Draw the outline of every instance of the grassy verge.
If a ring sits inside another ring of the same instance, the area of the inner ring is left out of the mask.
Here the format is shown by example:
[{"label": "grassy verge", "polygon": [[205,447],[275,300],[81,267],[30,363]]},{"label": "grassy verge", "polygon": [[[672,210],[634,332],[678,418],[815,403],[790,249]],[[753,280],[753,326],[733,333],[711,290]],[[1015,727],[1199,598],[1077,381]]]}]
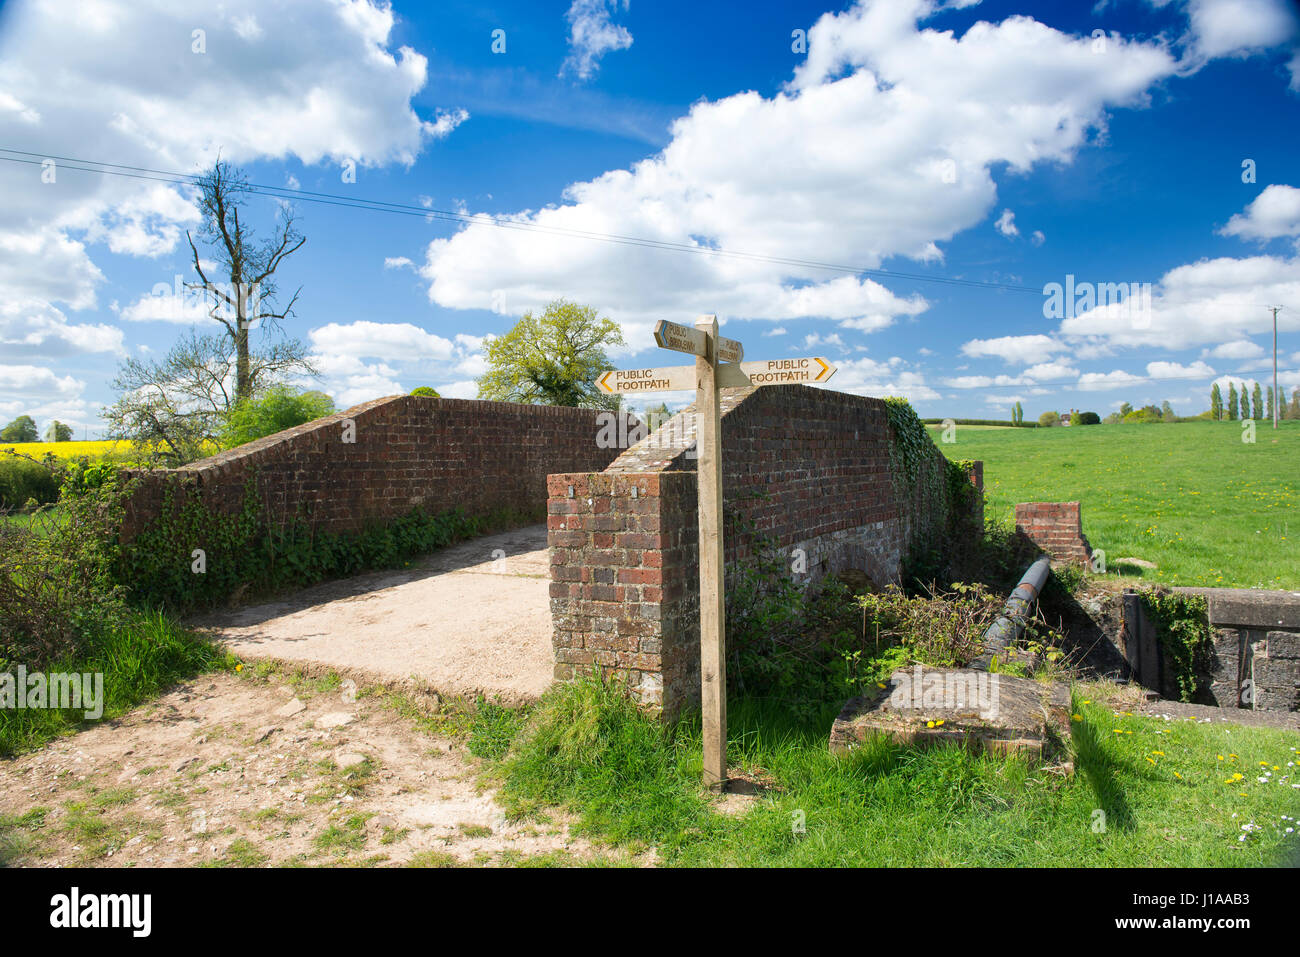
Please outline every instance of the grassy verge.
[{"label": "grassy verge", "polygon": [[983,459],[988,518],[1012,521],[1015,503],[1031,501],[1081,501],[1084,532],[1095,549],[1105,550],[1109,569],[1116,570],[1119,558],[1135,557],[1157,564],[1154,570],[1135,565],[1119,566],[1121,573],[1180,585],[1300,588],[1300,524],[1290,529],[1300,507],[1300,422],[1288,420],[1275,432],[1270,423],[1256,422],[1255,442],[1243,442],[1242,422],[1202,422],[1025,429],[981,429],[958,425],[954,442],[945,443],[937,426],[931,433],[940,449],[952,460]]},{"label": "grassy verge", "polygon": [[[41,669],[48,673],[103,674],[104,709],[100,721],[120,716],[178,681],[215,668],[234,667],[234,659],[159,612],[132,612],[97,638],[83,658],[59,660]],[[35,748],[60,735],[71,733],[90,725],[82,710],[61,710],[0,708],[0,758]]]},{"label": "grassy verge", "polygon": [[[1299,790],[1300,735],[1282,731],[1132,717],[1078,695],[1073,733],[1077,772],[1069,776],[1016,759],[974,756],[955,748],[916,750],[877,741],[840,758],[825,745],[833,708],[814,722],[792,724],[783,708],[750,700],[733,701],[730,710],[730,764],[764,787],[745,814],[721,814],[700,786],[698,725],[687,721],[669,729],[642,714],[613,687],[585,679],[553,689],[517,731],[492,771],[513,814],[529,814],[557,804],[575,812],[585,833],[618,844],[654,847],[665,864],[692,866],[1266,866],[1300,862]],[[502,751],[500,719],[490,737]]]}]

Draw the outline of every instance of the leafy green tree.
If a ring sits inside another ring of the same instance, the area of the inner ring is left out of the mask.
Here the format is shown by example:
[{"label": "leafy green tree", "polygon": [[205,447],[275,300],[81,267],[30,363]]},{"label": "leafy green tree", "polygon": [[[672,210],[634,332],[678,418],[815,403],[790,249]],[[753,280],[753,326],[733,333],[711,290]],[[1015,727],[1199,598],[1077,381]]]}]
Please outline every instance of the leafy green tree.
[{"label": "leafy green tree", "polygon": [[599,316],[595,309],[559,299],[551,302],[539,317],[528,311],[506,335],[489,340],[486,345],[488,370],[478,381],[480,399],[526,403],[615,409],[620,406],[619,397],[598,392],[595,381],[599,374],[612,368],[604,347],[624,344],[622,333],[613,321]]},{"label": "leafy green tree", "polygon": [[73,437],[73,429],[70,425],[54,420],[46,431],[46,442],[64,442],[71,441]]},{"label": "leafy green tree", "polygon": [[1227,414],[1228,420],[1233,421],[1238,420],[1238,398],[1235,383],[1230,383],[1229,395],[1227,409]]},{"label": "leafy green tree", "polygon": [[1019,425],[1023,423],[1023,408],[1021,403],[1018,399],[1014,405],[1012,412],[1012,420],[1014,424]]},{"label": "leafy green tree", "polygon": [[1293,390],[1291,401],[1289,405],[1289,419],[1300,419],[1300,387]]},{"label": "leafy green tree", "polygon": [[434,389],[428,386],[423,386],[413,389],[410,393],[411,396],[436,398],[441,398],[440,394]]},{"label": "leafy green tree", "polygon": [[0,441],[19,443],[35,442],[39,441],[39,434],[34,420],[29,415],[20,415],[12,421],[0,431]]},{"label": "leafy green tree", "polygon": [[1254,386],[1252,393],[1252,418],[1260,421],[1263,417],[1263,400],[1261,384],[1257,381]]},{"label": "leafy green tree", "polygon": [[1101,419],[1097,412],[1085,411],[1078,414],[1079,425],[1092,425],[1101,424]]},{"label": "leafy green tree", "polygon": [[1055,411],[1045,411],[1040,415],[1038,420],[1040,427],[1053,427],[1059,425],[1060,419],[1059,413]]},{"label": "leafy green tree", "polygon": [[1131,404],[1127,402],[1123,402],[1120,407],[1119,412],[1121,418],[1127,417],[1133,410],[1133,408]]},{"label": "leafy green tree", "polygon": [[1266,418],[1271,421],[1274,417],[1275,405],[1275,395],[1273,387],[1271,385],[1267,387],[1266,400]]},{"label": "leafy green tree", "polygon": [[1172,422],[1177,418],[1169,401],[1164,400],[1161,406],[1160,413],[1161,421]]},{"label": "leafy green tree", "polygon": [[228,448],[237,446],[331,414],[336,410],[331,397],[320,391],[303,391],[282,385],[271,387],[263,396],[238,402],[231,411],[221,437],[223,446]]},{"label": "leafy green tree", "polygon": [[1211,394],[1211,417],[1215,420],[1222,420],[1224,413],[1224,407],[1221,389],[1217,382],[1212,385]]}]

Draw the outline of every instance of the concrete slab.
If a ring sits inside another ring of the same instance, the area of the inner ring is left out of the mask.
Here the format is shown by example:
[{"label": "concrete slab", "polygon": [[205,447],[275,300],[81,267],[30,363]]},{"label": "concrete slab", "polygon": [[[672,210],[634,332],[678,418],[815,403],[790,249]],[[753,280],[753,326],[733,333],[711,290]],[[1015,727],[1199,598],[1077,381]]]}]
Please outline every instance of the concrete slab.
[{"label": "concrete slab", "polygon": [[1029,679],[971,669],[948,669],[917,666],[895,672],[888,683],[846,703],[833,725],[828,746],[834,752],[846,752],[872,736],[883,735],[900,744],[918,746],[953,743],[975,750],[987,750],[998,754],[1019,753],[1038,761],[1064,755],[1062,745],[1069,735],[1069,689],[1063,684],[1045,684]]},{"label": "concrete slab", "polygon": [[549,604],[549,563],[546,526],[538,525],[473,540],[444,549],[402,570],[376,572],[314,586],[276,601],[208,614],[190,623],[224,642],[231,651],[245,659],[273,658],[358,673],[389,684],[413,678],[443,695],[487,695],[513,702],[533,700],[550,685],[553,673],[552,628]]}]

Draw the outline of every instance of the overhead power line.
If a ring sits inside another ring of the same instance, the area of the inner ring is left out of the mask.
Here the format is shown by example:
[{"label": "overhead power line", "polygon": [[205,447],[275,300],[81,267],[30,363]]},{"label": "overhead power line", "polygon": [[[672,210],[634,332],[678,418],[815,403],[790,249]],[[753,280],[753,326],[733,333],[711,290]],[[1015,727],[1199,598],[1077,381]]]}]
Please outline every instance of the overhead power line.
[{"label": "overhead power line", "polygon": [[[334,206],[430,218],[473,225],[481,225],[632,246],[803,268],[817,269],[896,280],[992,289],[1043,295],[1042,288],[1018,284],[935,276],[800,258],[775,256],[703,246],[696,244],[552,226],[480,214],[475,214],[285,187],[249,183],[249,191],[271,197]],[[1,161],[38,166],[48,159],[62,164],[59,169],[165,182],[180,185],[197,185],[200,175],[19,150],[0,147]]]}]

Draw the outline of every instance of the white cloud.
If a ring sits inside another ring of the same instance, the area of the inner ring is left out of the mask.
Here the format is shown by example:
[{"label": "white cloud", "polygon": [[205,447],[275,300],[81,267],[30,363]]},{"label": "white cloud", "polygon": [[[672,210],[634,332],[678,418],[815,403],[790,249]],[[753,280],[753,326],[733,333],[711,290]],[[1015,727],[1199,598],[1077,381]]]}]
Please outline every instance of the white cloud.
[{"label": "white cloud", "polygon": [[1203,351],[1201,358],[1241,359],[1249,359],[1256,358],[1265,354],[1265,350],[1256,343],[1245,339],[1236,339]]},{"label": "white cloud", "polygon": [[837,361],[837,371],[829,386],[835,390],[854,394],[874,396],[904,396],[914,405],[919,402],[938,399],[941,395],[928,385],[922,373],[904,368],[905,363],[898,357],[892,357],[886,362],[878,362],[866,357],[858,359]]},{"label": "white cloud", "polygon": [[1243,213],[1235,214],[1220,232],[1225,235],[1233,235],[1248,239],[1267,240],[1284,236],[1300,236],[1300,189],[1285,184],[1273,184],[1266,187],[1245,209]]},{"label": "white cloud", "polygon": [[1071,378],[1078,374],[1078,370],[1066,362],[1054,361],[1034,365],[1024,370],[1022,374],[1025,378],[1038,382],[1049,381],[1057,381]]},{"label": "white cloud", "polygon": [[411,267],[414,265],[411,259],[404,257],[386,257],[384,261],[384,265],[386,269],[395,269]]},{"label": "white cloud", "polygon": [[[1272,332],[1272,313],[1266,303],[1300,303],[1300,257],[1258,256],[1240,259],[1224,257],[1176,267],[1165,274],[1154,287],[1150,311],[1136,313],[1122,306],[1101,307],[1061,321],[1060,333],[1120,348],[1162,348],[1172,351],[1234,341],[1246,336]],[[1300,330],[1300,313],[1284,309],[1278,316],[1279,331],[1292,332]]]},{"label": "white cloud", "polygon": [[71,324],[64,313],[46,302],[30,302],[0,302],[0,353],[9,358],[38,356],[53,357],[100,353],[122,354],[124,350],[122,329],[102,324]]},{"label": "white cloud", "polygon": [[1214,377],[1215,370],[1205,363],[1199,360],[1185,366],[1176,362],[1162,361],[1152,361],[1147,364],[1146,369],[1149,377],[1159,379],[1205,377]]},{"label": "white cloud", "polygon": [[59,376],[48,368],[29,365],[0,365],[0,394],[39,397],[54,395],[68,397],[79,395],[83,391],[85,383],[71,376]]},{"label": "white cloud", "polygon": [[1031,242],[1036,246],[1041,246],[1045,241],[1045,234],[1040,230],[1035,230],[1031,235]]},{"label": "white cloud", "polygon": [[971,340],[963,344],[960,350],[962,354],[974,357],[996,356],[1009,364],[1016,364],[1042,362],[1051,356],[1067,350],[1065,345],[1049,336],[1040,334],[1007,336],[990,339],[979,339]]},{"label": "white cloud", "polygon": [[182,286],[180,295],[175,294],[175,287],[160,283],[153,293],[143,295],[119,311],[121,319],[134,322],[159,321],[185,325],[202,325],[214,322],[209,313],[209,307],[199,295],[190,293]]},{"label": "white cloud", "polygon": [[[620,6],[619,0],[574,0],[565,15],[570,27],[569,42],[570,52],[561,69],[561,75],[571,73],[584,80],[590,78],[598,69],[600,60],[608,53],[628,48],[633,44],[633,37],[626,28],[612,22],[610,12],[617,13]],[[623,0],[621,6],[625,11],[628,7],[628,0]]]},{"label": "white cloud", "polygon": [[[1175,71],[1174,57],[1160,44],[1113,40],[1105,58],[1092,53],[1090,38],[1064,34],[1024,16],[977,24],[962,35],[917,26],[939,8],[926,0],[868,3],[818,20],[809,33],[809,56],[787,89],[769,98],[752,91],[696,104],[672,126],[672,140],[663,151],[634,165],[567,187],[562,205],[518,212],[509,219],[550,229],[613,233],[777,257],[877,266],[890,255],[931,262],[942,257],[938,244],[985,220],[997,199],[991,169],[1004,164],[1023,172],[1043,162],[1068,162],[1094,131],[1104,130],[1109,107],[1144,105],[1147,87]],[[669,252],[476,223],[429,245],[424,270],[431,301],[448,308],[491,309],[493,291],[504,290],[516,314],[562,295],[592,304],[623,325],[630,341],[643,342],[655,317],[696,315],[702,301],[724,318],[828,318],[867,332],[925,311],[925,300],[898,298],[877,283],[845,277],[827,282],[821,269],[738,258]]]},{"label": "white cloud", "polygon": [[787,334],[787,330],[785,327],[780,326],[761,333],[765,337],[773,337]]},{"label": "white cloud", "polygon": [[1010,209],[1004,209],[1002,213],[995,223],[995,228],[1005,237],[1012,238],[1019,235],[1019,230],[1014,221],[1015,215]]},{"label": "white cloud", "polygon": [[310,330],[309,338],[315,351],[322,354],[397,360],[406,360],[422,358],[450,360],[455,350],[451,341],[408,323],[384,323],[362,320],[346,324],[332,323]]},{"label": "white cloud", "polygon": [[831,345],[843,347],[844,343],[838,334],[823,335],[818,333],[809,333],[802,342],[801,348],[806,349],[810,349],[822,345]]},{"label": "white cloud", "polygon": [[[20,1],[6,5],[0,41],[0,143],[33,143],[49,153],[156,169],[195,170],[211,162],[217,152],[236,164],[293,157],[308,165],[350,159],[364,167],[413,162],[427,143],[447,133],[465,118],[462,110],[436,111],[431,121],[412,109],[412,98],[426,83],[427,59],[409,48],[389,47],[396,14],[383,0],[289,0],[273,5],[234,0],[217,5],[166,0]],[[145,180],[80,172],[61,162],[48,171],[39,166],[0,163],[0,298],[46,317],[47,345],[67,338],[58,329],[81,329],[93,351],[116,351],[122,338],[101,326],[75,326],[52,318],[59,308],[91,309],[104,276],[90,257],[96,246],[128,256],[157,257],[176,250],[183,229],[198,217],[187,189]],[[144,303],[128,306],[128,318],[143,318]],[[42,172],[53,172],[53,182],[42,182]],[[203,31],[201,46],[192,36],[195,29]],[[6,324],[5,340],[16,338]]]},{"label": "white cloud", "polygon": [[1296,36],[1297,19],[1284,0],[1188,0],[1189,32],[1195,56],[1202,59],[1226,56],[1245,56],[1286,43]]},{"label": "white cloud", "polygon": [[1143,378],[1122,370],[1115,370],[1108,373],[1085,373],[1080,376],[1077,384],[1077,388],[1084,391],[1106,391],[1140,384],[1144,382]]},{"label": "white cloud", "polygon": [[473,399],[477,398],[478,388],[477,383],[472,380],[460,380],[435,387],[440,395],[445,398]]}]

